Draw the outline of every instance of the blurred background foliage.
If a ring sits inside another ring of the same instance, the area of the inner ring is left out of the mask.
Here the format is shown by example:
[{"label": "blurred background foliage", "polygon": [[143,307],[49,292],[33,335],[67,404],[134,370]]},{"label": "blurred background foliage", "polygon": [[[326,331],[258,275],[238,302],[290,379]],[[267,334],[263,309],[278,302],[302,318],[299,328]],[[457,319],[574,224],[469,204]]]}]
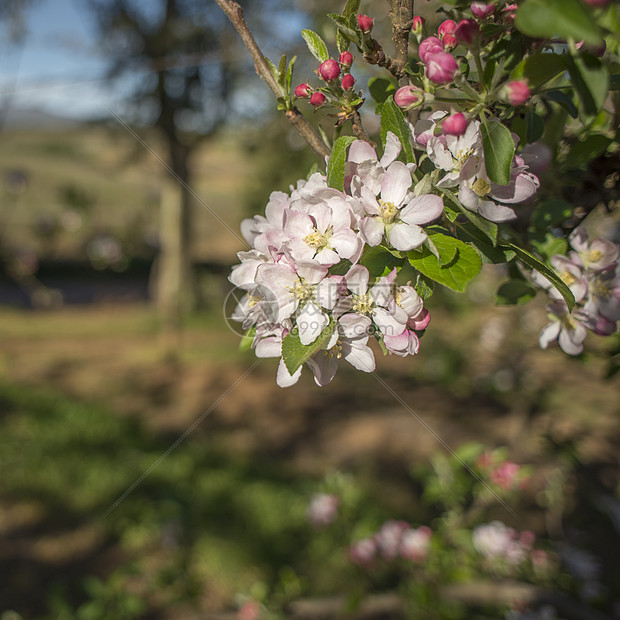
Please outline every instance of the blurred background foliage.
[{"label": "blurred background foliage", "polygon": [[[348,545],[394,518],[438,528],[447,514],[435,490],[442,477],[432,468],[444,450],[438,439],[377,382],[346,370],[322,392],[307,377],[289,392],[275,388],[273,364],[266,360],[250,371],[252,355],[238,351],[239,335],[226,328],[227,272],[241,246],[235,234],[243,217],[262,211],[270,193],[305,177],[316,160],[273,105],[234,33],[212,2],[173,1],[149,3],[110,0],[88,4],[91,23],[100,25],[98,48],[109,69],[106,84],[118,94],[118,117],[79,119],[34,112],[17,123],[11,96],[2,97],[0,149],[0,568],[0,617],[4,620],[30,619],[234,618],[247,602],[257,601],[263,617],[304,617],[290,605],[300,599],[344,595],[352,606],[369,593],[402,590],[415,617],[504,618],[510,602],[471,608],[462,603],[432,610],[425,591],[410,593],[411,575],[405,570],[372,577],[350,563]],[[576,359],[538,350],[537,333],[545,321],[543,299],[524,307],[495,308],[495,291],[504,274],[488,267],[463,297],[440,291],[431,299],[432,324],[414,361],[380,358],[379,374],[452,449],[472,441],[491,447],[505,446],[510,459],[533,465],[532,481],[509,512],[493,502],[484,516],[537,532],[550,549],[568,549],[579,562],[559,561],[557,584],[577,601],[589,609],[603,618],[618,617],[619,465],[618,381],[607,361],[620,344],[595,338],[589,352]],[[192,270],[193,308],[181,316],[172,356],[155,303],[158,259],[162,254],[161,197],[168,178],[163,160],[190,186],[185,247]],[[246,5],[246,18],[269,57],[298,54],[296,83],[315,76],[298,31],[313,27],[335,48],[335,30],[322,16],[334,2],[255,1]],[[569,169],[550,169],[554,187],[568,187],[595,232],[618,190],[617,161],[605,154]],[[336,493],[342,500],[339,520],[322,532],[310,523],[306,509],[315,492]],[[12,46],[21,46],[33,3],[3,3],[0,16]],[[377,16],[376,31],[389,33],[384,3],[379,0],[363,4],[364,13]],[[419,2],[421,14],[438,23],[437,2]],[[465,470],[452,462],[457,489],[472,483]],[[353,69],[361,89],[370,74],[358,59]],[[334,120],[304,108],[329,134]],[[127,26],[143,18],[143,37]],[[161,21],[166,9],[177,17]]]}]

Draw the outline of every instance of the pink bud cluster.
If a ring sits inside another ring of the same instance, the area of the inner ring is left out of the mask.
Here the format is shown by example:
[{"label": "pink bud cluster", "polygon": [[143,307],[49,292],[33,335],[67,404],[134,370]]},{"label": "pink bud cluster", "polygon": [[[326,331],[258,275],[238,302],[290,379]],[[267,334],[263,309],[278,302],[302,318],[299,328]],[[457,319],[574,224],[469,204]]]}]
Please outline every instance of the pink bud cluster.
[{"label": "pink bud cluster", "polygon": [[[339,98],[339,94],[344,93],[345,97],[352,92],[355,84],[355,79],[350,73],[350,68],[353,63],[354,57],[349,51],[342,51],[338,60],[331,58],[321,63],[317,70],[317,75],[328,85],[327,89],[314,89],[307,83],[301,83],[294,90],[295,96],[299,98],[309,98],[310,104],[317,108],[325,105],[328,101],[328,95],[331,95],[335,101]],[[338,88],[343,89],[338,92]]]},{"label": "pink bud cluster", "polygon": [[518,488],[523,488],[529,482],[529,477],[521,466],[508,459],[498,461],[492,453],[486,453],[477,459],[477,464],[483,474],[494,484],[506,491],[514,490]]},{"label": "pink bud cluster", "polygon": [[387,562],[393,562],[400,558],[415,563],[423,563],[429,554],[432,531],[427,525],[414,528],[404,521],[389,520],[373,535],[352,544],[349,550],[349,556],[352,562],[360,566],[368,568],[380,561]]},{"label": "pink bud cluster", "polygon": [[[444,43],[437,37],[432,36],[426,38],[420,43],[418,51],[419,58],[426,66],[426,77],[431,81],[440,85],[453,82],[459,72],[458,64],[454,56],[444,51]],[[448,36],[448,32],[444,36]]]}]

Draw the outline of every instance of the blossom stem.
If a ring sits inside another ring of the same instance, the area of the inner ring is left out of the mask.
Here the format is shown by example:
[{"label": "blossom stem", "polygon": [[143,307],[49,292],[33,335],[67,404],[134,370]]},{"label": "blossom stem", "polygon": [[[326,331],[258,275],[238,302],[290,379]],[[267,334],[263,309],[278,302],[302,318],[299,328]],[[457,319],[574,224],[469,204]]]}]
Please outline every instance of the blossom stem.
[{"label": "blossom stem", "polygon": [[[228,18],[240,36],[254,62],[257,72],[277,98],[282,96],[281,88],[272,75],[266,60],[248,27],[243,17],[243,11],[237,2],[230,0],[215,0],[218,5]],[[329,156],[330,150],[319,135],[305,118],[298,108],[292,106],[292,109],[286,110],[285,115],[289,121],[306,141],[316,154],[322,158]]]}]

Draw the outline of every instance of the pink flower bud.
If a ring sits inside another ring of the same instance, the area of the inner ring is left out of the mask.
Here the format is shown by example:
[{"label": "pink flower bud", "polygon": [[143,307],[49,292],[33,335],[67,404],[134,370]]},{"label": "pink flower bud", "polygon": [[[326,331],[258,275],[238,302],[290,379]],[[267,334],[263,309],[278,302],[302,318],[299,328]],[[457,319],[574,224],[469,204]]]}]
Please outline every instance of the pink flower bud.
[{"label": "pink flower bud", "polygon": [[322,106],[326,101],[326,97],[322,92],[318,91],[317,91],[312,94],[310,98],[310,102],[313,106],[318,107]]},{"label": "pink flower bud", "polygon": [[350,52],[346,51],[342,51],[339,57],[339,62],[342,67],[347,67],[347,68],[351,66],[353,62],[353,56]]},{"label": "pink flower bud", "polygon": [[598,57],[602,57],[606,50],[606,44],[605,40],[601,40],[601,41],[598,45],[586,44],[582,41],[579,41],[576,45],[576,49],[584,51]]},{"label": "pink flower bud", "polygon": [[344,75],[341,81],[342,88],[345,90],[351,90],[355,84],[355,80],[351,74],[347,74],[345,75]]},{"label": "pink flower bud", "polygon": [[335,80],[339,76],[341,71],[339,63],[333,59],[328,59],[319,66],[318,70],[318,74],[323,80],[328,81]]},{"label": "pink flower bud", "polygon": [[471,5],[471,10],[474,16],[480,19],[484,19],[493,13],[495,9],[495,4],[493,3],[487,4],[486,2],[478,1],[474,1]]},{"label": "pink flower bud", "polygon": [[366,34],[371,32],[374,24],[374,20],[368,16],[364,15],[358,14],[357,19],[358,24],[363,33]]},{"label": "pink flower bud", "polygon": [[610,2],[613,0],[582,0],[588,5],[594,7],[605,7],[612,3]]},{"label": "pink flower bud", "polygon": [[436,53],[444,51],[443,43],[436,37],[432,36],[425,39],[421,42],[419,46],[418,53],[419,57],[422,62],[426,63],[429,56]]},{"label": "pink flower bud", "polygon": [[340,52],[340,56],[338,58],[338,63],[339,61],[341,67],[350,67],[353,63],[353,54],[350,53],[352,52]]},{"label": "pink flower bud", "polygon": [[458,112],[443,119],[442,124],[442,128],[445,134],[456,136],[461,136],[465,134],[468,125],[468,121],[466,117],[462,112]]},{"label": "pink flower bud", "polygon": [[459,67],[457,61],[451,54],[444,52],[438,52],[427,58],[426,67],[426,75],[428,79],[437,84],[446,84],[453,81],[459,71]]},{"label": "pink flower bud", "polygon": [[408,109],[418,104],[424,103],[424,91],[416,86],[407,85],[398,89],[394,95],[394,101],[401,109]]},{"label": "pink flower bud", "polygon": [[527,101],[531,95],[530,90],[526,82],[522,80],[514,80],[506,85],[503,90],[503,98],[508,101],[511,105],[516,106],[521,105]]},{"label": "pink flower bud", "polygon": [[521,469],[519,465],[509,460],[506,460],[499,464],[495,470],[490,473],[490,480],[505,490],[511,489],[517,480],[517,477]]},{"label": "pink flower bud", "polygon": [[440,39],[442,40],[446,34],[454,34],[456,26],[456,22],[450,19],[447,19],[440,24],[437,31]]},{"label": "pink flower bud", "polygon": [[516,3],[512,3],[505,6],[502,10],[504,17],[507,21],[511,21],[515,19],[516,13],[518,6]]},{"label": "pink flower bud", "polygon": [[456,48],[458,44],[458,40],[454,36],[450,34],[445,34],[442,41],[444,45],[444,51],[449,52]]},{"label": "pink flower bud", "polygon": [[312,92],[311,87],[306,83],[302,83],[295,87],[294,92],[296,96],[302,98],[306,98],[310,96]]},{"label": "pink flower bud", "polygon": [[466,46],[471,46],[477,44],[480,38],[480,28],[475,20],[463,19],[457,25],[454,35],[458,41]]},{"label": "pink flower bud", "polygon": [[424,24],[424,20],[423,18],[419,16],[415,16],[413,19],[412,31],[414,35],[420,35],[422,32]]}]

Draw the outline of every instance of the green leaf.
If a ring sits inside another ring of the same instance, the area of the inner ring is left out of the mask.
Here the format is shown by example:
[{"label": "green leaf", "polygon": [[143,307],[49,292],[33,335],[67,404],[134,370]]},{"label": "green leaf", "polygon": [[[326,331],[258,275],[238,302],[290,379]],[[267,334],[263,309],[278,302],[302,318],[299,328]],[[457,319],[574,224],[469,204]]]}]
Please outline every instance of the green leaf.
[{"label": "green leaf", "polygon": [[523,34],[534,38],[551,39],[558,38],[566,40],[570,39],[581,40],[594,44],[600,42],[601,34],[591,14],[579,0],[526,0],[519,7],[516,14],[515,25]]},{"label": "green leaf", "polygon": [[496,302],[498,306],[517,305],[521,305],[530,301],[536,296],[537,290],[530,284],[524,280],[520,279],[512,279],[500,286],[497,292],[497,300]]},{"label": "green leaf", "polygon": [[544,132],[545,126],[544,119],[533,111],[534,110],[528,108],[525,115],[526,127],[526,142],[529,143],[535,142],[541,138]]},{"label": "green leaf", "polygon": [[566,238],[555,236],[552,232],[540,230],[530,232],[529,241],[536,252],[549,261],[552,256],[557,254],[562,255],[566,254],[568,247],[568,243]]},{"label": "green leaf", "polygon": [[564,92],[560,90],[553,90],[545,93],[546,98],[557,103],[573,118],[578,118],[578,111],[572,99]]},{"label": "green leaf", "polygon": [[569,169],[581,167],[591,162],[605,152],[608,147],[613,141],[613,139],[601,134],[591,134],[583,141],[578,142],[572,145],[566,158],[563,163],[564,167]]},{"label": "green leaf", "polygon": [[400,108],[394,102],[393,96],[389,96],[382,105],[381,112],[381,133],[382,141],[385,146],[387,132],[392,131],[400,141],[402,146],[402,152],[405,156],[407,163],[412,163],[415,161],[410,139],[411,137],[407,123]]},{"label": "green leaf", "polygon": [[494,46],[493,51],[489,54],[488,58],[494,60],[503,62],[503,68],[507,71],[511,71],[521,62],[523,55],[522,37],[518,33],[514,33],[508,38],[504,39]]},{"label": "green leaf", "polygon": [[457,237],[463,241],[475,246],[481,256],[484,263],[499,264],[506,263],[513,259],[515,255],[513,252],[504,250],[489,243],[489,238],[478,228],[472,222],[462,222],[457,225]]},{"label": "green leaf", "polygon": [[407,256],[411,265],[425,276],[453,290],[460,292],[464,291],[469,281],[479,273],[482,263],[480,256],[477,251],[467,244],[453,237],[437,233],[430,235],[441,256],[453,254],[452,260],[448,264],[443,264],[425,247],[407,252]]},{"label": "green leaf", "polygon": [[573,211],[571,205],[563,199],[557,198],[551,198],[544,201],[538,205],[533,214],[530,223],[532,228],[546,230],[555,227],[571,217]]},{"label": "green leaf", "polygon": [[497,224],[493,223],[474,212],[462,206],[455,195],[451,191],[443,189],[439,189],[474,226],[486,236],[491,242],[494,247],[496,245],[498,233],[498,228]]},{"label": "green leaf", "polygon": [[566,56],[552,53],[539,53],[531,56],[521,62],[513,72],[511,79],[519,79],[526,78],[531,88],[535,89],[553,78],[559,74],[567,70]]},{"label": "green leaf", "polygon": [[286,54],[283,54],[280,59],[279,64],[278,70],[279,74],[279,81],[281,86],[285,87],[285,82],[287,70],[287,61]]},{"label": "green leaf", "polygon": [[291,91],[293,71],[294,66],[298,56],[294,56],[289,62],[286,74],[286,87],[287,95],[289,96],[291,95]]},{"label": "green leaf", "polygon": [[347,19],[342,16],[338,14],[331,13],[327,16],[338,26],[338,32],[344,36],[348,40],[355,43],[356,45],[360,46],[362,42],[361,38],[360,33],[350,26]]},{"label": "green leaf", "polygon": [[372,96],[377,102],[382,103],[392,94],[396,91],[396,86],[392,81],[385,78],[373,77],[368,82],[368,88]]},{"label": "green leaf", "polygon": [[591,117],[596,116],[602,108],[607,96],[609,80],[608,68],[597,58],[589,54],[582,54],[576,58],[567,57],[568,69],[581,103],[582,116]]},{"label": "green leaf", "polygon": [[346,165],[347,150],[349,146],[356,138],[352,136],[342,136],[336,140],[329,158],[327,170],[327,182],[328,186],[340,191],[344,191],[345,165]]},{"label": "green leaf", "polygon": [[325,43],[320,36],[311,30],[307,29],[303,29],[301,34],[306,42],[309,49],[313,56],[322,63],[329,59],[329,55],[327,47]]},{"label": "green leaf", "polygon": [[515,150],[515,145],[510,130],[498,121],[488,121],[482,125],[482,136],[486,170],[490,180],[500,185],[509,185],[511,178],[511,168]]},{"label": "green leaf", "polygon": [[574,296],[568,287],[561,279],[557,272],[543,263],[537,258],[522,248],[510,242],[500,242],[501,247],[514,251],[518,259],[522,262],[543,275],[558,291],[562,296],[566,302],[569,310],[573,309],[575,302]]},{"label": "green leaf", "polygon": [[361,2],[361,0],[347,0],[346,4],[343,10],[342,14],[344,17],[348,17],[352,15],[356,15],[358,13]]},{"label": "green leaf", "polygon": [[324,329],[314,342],[309,345],[303,345],[300,340],[298,327],[296,327],[282,340],[282,357],[289,373],[294,374],[296,370],[314,354],[327,344],[332,334],[336,324],[332,320],[328,326]]},{"label": "green leaf", "polygon": [[360,264],[367,268],[369,272],[370,280],[383,276],[392,271],[394,267],[398,267],[402,266],[404,259],[400,257],[398,252],[395,252],[383,246],[379,246],[369,247],[364,253],[360,260]]},{"label": "green leaf", "polygon": [[265,57],[265,61],[266,61],[274,78],[274,79],[279,85],[280,81],[280,73],[278,69],[274,64],[269,58]]}]

